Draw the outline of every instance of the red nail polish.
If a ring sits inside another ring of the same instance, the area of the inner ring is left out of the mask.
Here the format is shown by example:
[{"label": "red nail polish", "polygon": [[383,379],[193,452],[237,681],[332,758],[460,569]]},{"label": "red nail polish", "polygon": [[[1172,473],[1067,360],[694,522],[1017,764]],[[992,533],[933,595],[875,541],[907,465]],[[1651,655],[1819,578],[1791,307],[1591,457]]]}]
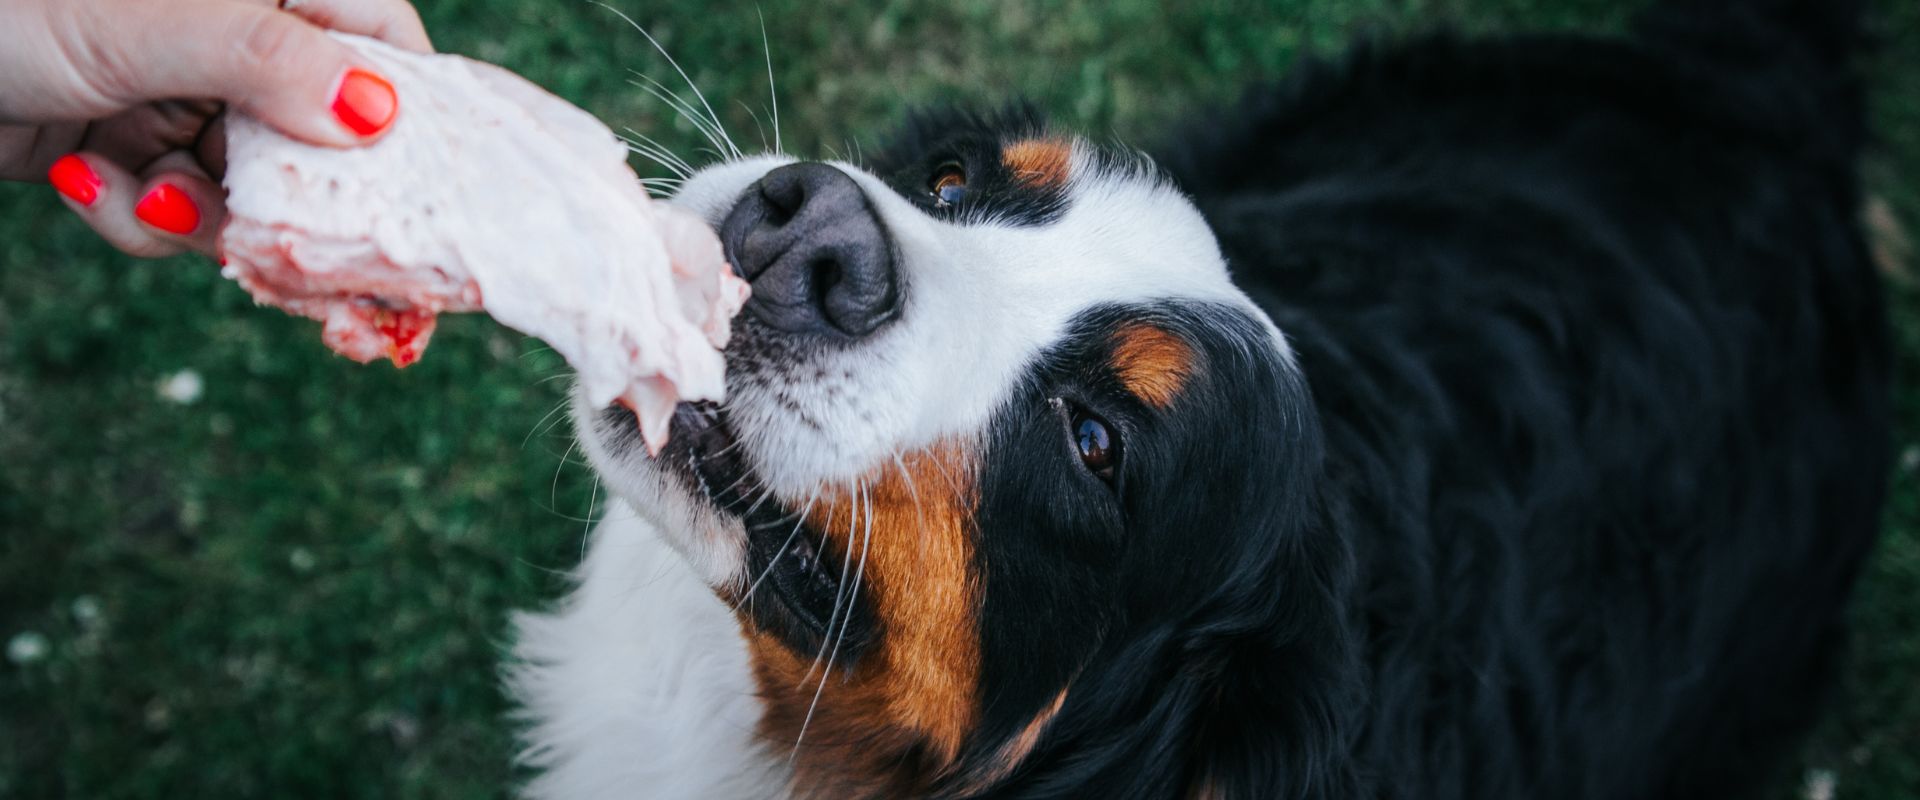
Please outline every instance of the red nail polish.
[{"label": "red nail polish", "polygon": [[152,227],[170,233],[183,236],[191,234],[199,225],[200,213],[192,199],[186,193],[171,185],[162,183],[139,200],[135,207],[135,216]]},{"label": "red nail polish", "polygon": [[374,136],[390,126],[397,115],[398,99],[392,85],[378,74],[357,67],[348,70],[341,80],[332,105],[333,114],[345,127],[362,137]]},{"label": "red nail polish", "polygon": [[66,155],[54,162],[48,173],[48,180],[58,192],[83,206],[91,206],[98,198],[103,181],[84,160],[75,155]]}]

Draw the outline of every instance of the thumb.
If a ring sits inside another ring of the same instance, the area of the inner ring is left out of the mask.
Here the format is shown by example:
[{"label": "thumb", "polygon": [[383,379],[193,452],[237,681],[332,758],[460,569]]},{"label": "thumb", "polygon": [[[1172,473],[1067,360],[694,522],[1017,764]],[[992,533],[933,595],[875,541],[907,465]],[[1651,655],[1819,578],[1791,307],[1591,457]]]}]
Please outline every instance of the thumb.
[{"label": "thumb", "polygon": [[86,35],[94,40],[92,64],[75,65],[83,71],[95,67],[91,82],[115,101],[129,105],[163,98],[220,99],[294,138],[321,145],[352,146],[379,137],[398,115],[398,98],[390,83],[343,45],[303,19],[273,8],[234,0],[193,0],[186,2],[111,4],[113,14],[103,15]]}]

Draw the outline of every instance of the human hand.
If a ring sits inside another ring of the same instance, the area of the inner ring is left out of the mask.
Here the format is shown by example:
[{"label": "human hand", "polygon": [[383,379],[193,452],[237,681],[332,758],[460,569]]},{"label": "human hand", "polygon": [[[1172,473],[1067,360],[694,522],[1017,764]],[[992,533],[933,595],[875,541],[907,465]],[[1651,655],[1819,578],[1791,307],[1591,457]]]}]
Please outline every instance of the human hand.
[{"label": "human hand", "polygon": [[68,205],[114,246],[134,256],[159,257],[192,249],[210,254],[226,210],[218,178],[224,170],[224,137],[219,113],[234,106],[295,138],[322,145],[357,146],[381,136],[398,113],[396,96],[387,81],[322,32],[323,28],[368,35],[407,49],[429,52],[432,45],[408,0],[189,0],[5,0],[0,3],[0,180],[50,180]]}]

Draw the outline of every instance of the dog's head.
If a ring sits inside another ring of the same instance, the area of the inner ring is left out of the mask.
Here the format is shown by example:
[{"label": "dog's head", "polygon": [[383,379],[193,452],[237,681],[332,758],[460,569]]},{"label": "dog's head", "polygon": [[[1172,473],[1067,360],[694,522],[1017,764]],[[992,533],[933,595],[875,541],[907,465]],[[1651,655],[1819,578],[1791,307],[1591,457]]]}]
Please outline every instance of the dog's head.
[{"label": "dog's head", "polygon": [[[681,406],[664,453],[649,460],[624,409],[576,408],[584,445],[606,484],[652,519],[739,616],[766,705],[763,732],[775,746],[793,746],[799,786],[832,794],[924,792],[951,796],[1005,790],[1074,769],[1086,775],[1144,770],[1189,787],[1230,780],[1215,761],[1254,744],[1225,741],[1201,756],[1169,737],[1236,738],[1231,720],[1256,700],[1240,682],[1289,681],[1282,653],[1310,631],[1270,629],[1320,574],[1292,574],[1310,518],[1319,441],[1306,388],[1282,334],[1233,284],[1214,236],[1196,207],[1145,159],[1051,131],[1029,114],[923,113],[870,168],[773,156],[734,161],[697,173],[673,200],[716,224],[730,260],[754,288],[728,351],[729,397],[723,407]],[[1048,756],[1105,741],[1099,759]]]}]

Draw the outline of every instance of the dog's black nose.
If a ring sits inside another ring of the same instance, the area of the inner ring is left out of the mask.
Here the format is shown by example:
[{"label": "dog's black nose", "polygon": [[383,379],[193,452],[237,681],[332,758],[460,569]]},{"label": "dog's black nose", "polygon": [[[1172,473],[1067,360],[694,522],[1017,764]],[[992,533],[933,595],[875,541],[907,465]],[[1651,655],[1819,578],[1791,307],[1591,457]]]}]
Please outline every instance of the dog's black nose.
[{"label": "dog's black nose", "polygon": [[859,185],[844,172],[825,163],[804,162],[773,169],[751,186],[721,226],[721,236],[730,261],[753,286],[748,309],[772,328],[795,334],[836,334],[857,338],[873,332],[895,315],[900,301],[892,239]]}]

